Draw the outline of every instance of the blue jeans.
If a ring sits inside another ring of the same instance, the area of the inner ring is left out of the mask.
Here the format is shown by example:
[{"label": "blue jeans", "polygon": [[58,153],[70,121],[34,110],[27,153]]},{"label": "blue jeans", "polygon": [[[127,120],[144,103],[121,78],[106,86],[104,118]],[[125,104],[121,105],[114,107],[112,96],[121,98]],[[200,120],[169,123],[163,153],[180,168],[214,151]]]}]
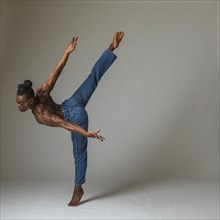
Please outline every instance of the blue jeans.
[{"label": "blue jeans", "polygon": [[[95,90],[97,86],[99,81],[117,57],[113,52],[109,50],[105,50],[93,67],[88,77],[75,92],[71,97],[63,102],[61,106],[64,115],[64,119],[70,122],[78,125],[82,127],[86,130],[88,130],[88,116],[85,108],[90,98]],[[86,137],[74,132],[71,132],[71,137],[73,145],[73,153],[75,161],[75,185],[81,185],[85,182],[85,178],[87,166],[87,137]]]}]

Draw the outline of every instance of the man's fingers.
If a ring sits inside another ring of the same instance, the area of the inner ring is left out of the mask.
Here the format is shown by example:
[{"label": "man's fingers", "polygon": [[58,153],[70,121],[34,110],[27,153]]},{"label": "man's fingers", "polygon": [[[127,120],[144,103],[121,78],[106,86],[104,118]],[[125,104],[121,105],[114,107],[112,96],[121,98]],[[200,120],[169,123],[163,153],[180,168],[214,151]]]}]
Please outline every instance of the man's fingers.
[{"label": "man's fingers", "polygon": [[78,36],[74,36],[72,39],[72,43],[78,40]]},{"label": "man's fingers", "polygon": [[105,138],[101,136],[101,139],[99,140],[104,141],[105,139]]},{"label": "man's fingers", "polygon": [[94,133],[98,134],[100,131],[101,130],[98,130]]},{"label": "man's fingers", "polygon": [[98,134],[100,131],[101,130],[98,130],[94,132],[93,133],[96,139],[98,139],[102,141],[106,139],[102,136]]},{"label": "man's fingers", "polygon": [[94,138],[98,138],[98,136],[96,132],[93,132],[93,135],[96,137]]},{"label": "man's fingers", "polygon": [[99,137],[99,141],[100,140],[102,141],[106,139],[104,137],[100,135]]}]

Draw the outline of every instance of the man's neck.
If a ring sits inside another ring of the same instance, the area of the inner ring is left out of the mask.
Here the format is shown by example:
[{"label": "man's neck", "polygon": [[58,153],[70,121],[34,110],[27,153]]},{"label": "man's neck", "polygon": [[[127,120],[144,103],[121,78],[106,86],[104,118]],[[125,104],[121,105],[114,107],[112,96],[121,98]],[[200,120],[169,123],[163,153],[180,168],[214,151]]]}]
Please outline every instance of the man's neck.
[{"label": "man's neck", "polygon": [[30,109],[32,110],[32,113],[35,108],[39,103],[39,99],[35,96],[34,98],[34,102],[30,105]]}]

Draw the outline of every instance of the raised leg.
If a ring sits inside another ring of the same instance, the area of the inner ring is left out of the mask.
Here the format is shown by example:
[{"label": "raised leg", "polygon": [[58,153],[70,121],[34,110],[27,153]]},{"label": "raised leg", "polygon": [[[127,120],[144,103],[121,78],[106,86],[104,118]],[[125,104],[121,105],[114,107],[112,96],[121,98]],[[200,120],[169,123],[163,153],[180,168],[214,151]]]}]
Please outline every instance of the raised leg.
[{"label": "raised leg", "polygon": [[105,50],[101,56],[95,64],[92,69],[91,72],[88,77],[81,85],[76,91],[73,96],[74,98],[78,100],[79,104],[83,106],[84,107],[86,106],[88,102],[95,90],[98,84],[98,83],[104,74],[107,70],[112,64],[116,58],[116,55],[110,51],[109,50]]},{"label": "raised leg", "polygon": [[76,91],[71,98],[67,100],[64,102],[70,106],[74,106],[79,105],[85,107],[95,90],[98,84],[98,83],[104,74],[112,64],[115,60],[117,57],[112,51],[116,49],[119,45],[125,33],[121,32],[116,32],[110,45],[107,51],[106,49],[101,56],[97,61],[93,67],[88,77],[81,85]]}]

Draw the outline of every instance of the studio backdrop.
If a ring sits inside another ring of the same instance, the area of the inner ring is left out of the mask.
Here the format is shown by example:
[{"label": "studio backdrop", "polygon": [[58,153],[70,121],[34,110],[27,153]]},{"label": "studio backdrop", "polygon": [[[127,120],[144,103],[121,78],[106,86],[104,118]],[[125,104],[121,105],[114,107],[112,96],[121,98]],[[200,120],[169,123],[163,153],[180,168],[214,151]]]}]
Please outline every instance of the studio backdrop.
[{"label": "studio backdrop", "polygon": [[74,35],[79,36],[77,47],[70,57],[52,93],[54,100],[60,103],[70,96],[88,75],[92,67],[103,51],[107,49],[116,31],[124,31],[125,37],[116,51],[117,59],[104,76],[98,86],[87,107],[89,118],[89,130],[101,129],[101,133],[106,139],[104,143],[89,138],[88,151],[88,178],[98,181],[109,178],[113,181],[123,181],[153,178],[188,177],[211,178],[218,177],[219,171],[219,87],[219,1],[1,1],[1,174],[3,179],[57,179],[74,177],[74,166],[70,133],[60,128],[51,128],[37,124],[31,112],[22,113],[18,111],[15,100],[17,85],[27,79],[31,80],[35,89],[40,83],[44,82],[59,60],[66,46]]}]

